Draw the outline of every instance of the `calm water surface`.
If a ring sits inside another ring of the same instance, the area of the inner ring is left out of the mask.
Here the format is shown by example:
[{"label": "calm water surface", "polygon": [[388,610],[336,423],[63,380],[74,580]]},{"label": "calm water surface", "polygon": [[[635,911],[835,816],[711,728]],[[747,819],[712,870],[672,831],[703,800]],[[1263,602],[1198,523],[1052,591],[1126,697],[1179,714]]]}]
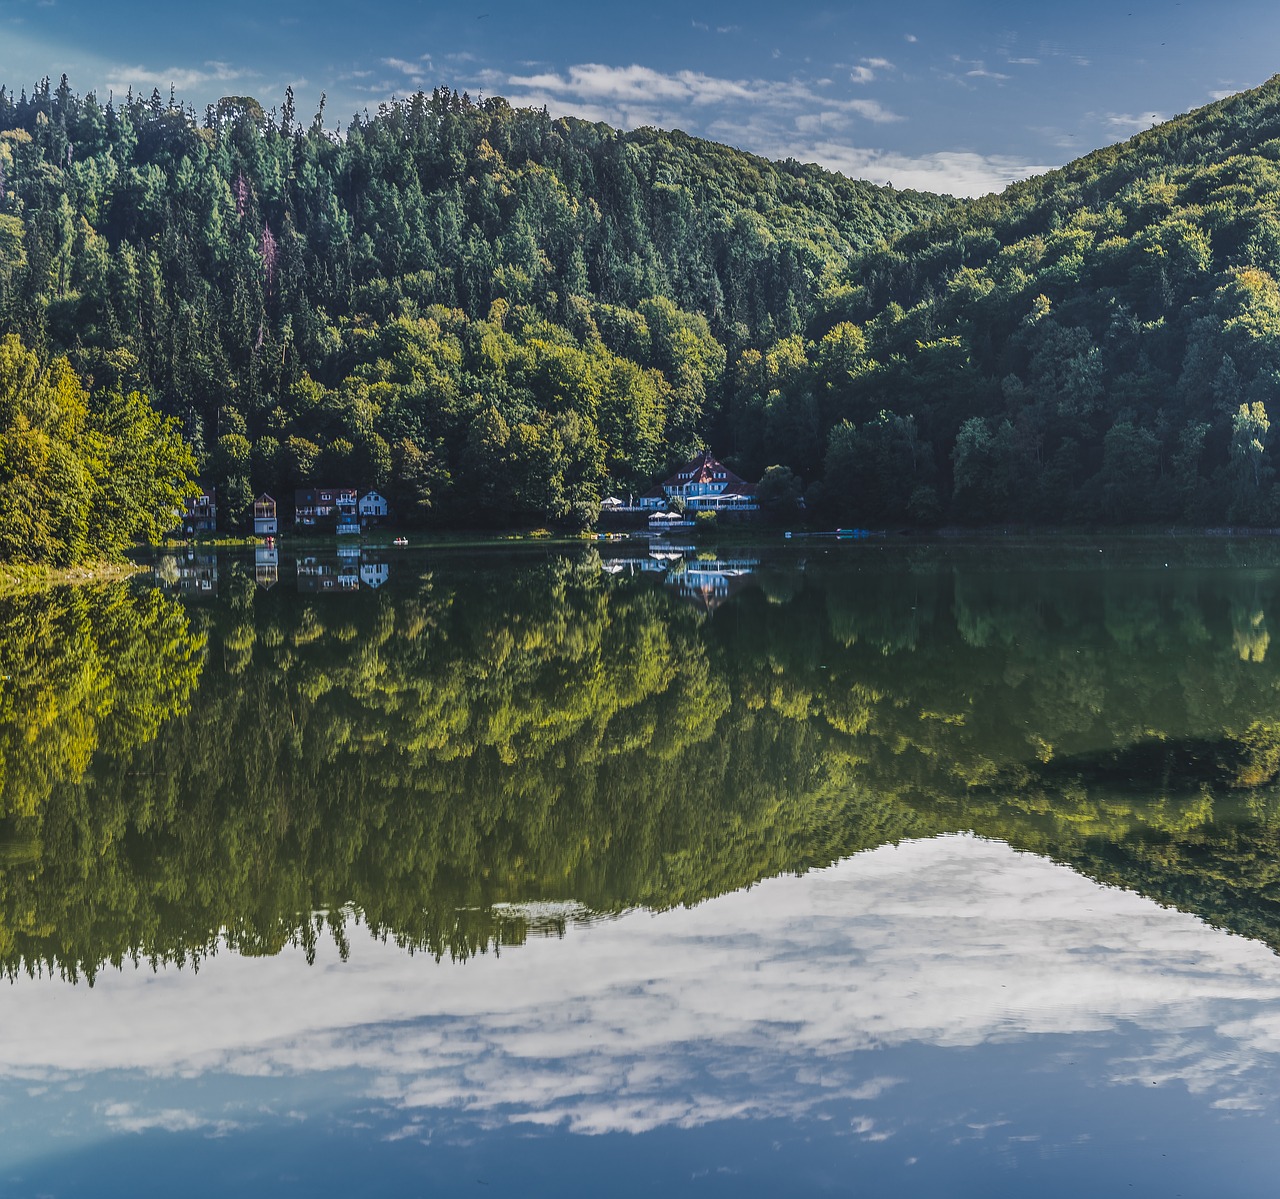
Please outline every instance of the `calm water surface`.
[{"label": "calm water surface", "polygon": [[808,543],[717,550],[632,543],[588,549],[167,556],[138,584],[0,600],[0,966],[0,1194],[9,1195],[1027,1195],[1272,1196],[1280,1163],[1280,660],[1268,628],[1280,615],[1280,545],[1270,541],[1082,539],[975,544]]}]

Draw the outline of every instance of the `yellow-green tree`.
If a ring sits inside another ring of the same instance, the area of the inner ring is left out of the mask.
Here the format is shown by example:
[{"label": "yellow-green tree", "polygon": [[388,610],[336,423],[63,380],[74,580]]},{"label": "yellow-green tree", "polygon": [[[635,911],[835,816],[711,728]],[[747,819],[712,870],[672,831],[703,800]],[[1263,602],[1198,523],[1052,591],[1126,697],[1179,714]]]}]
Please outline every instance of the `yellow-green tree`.
[{"label": "yellow-green tree", "polygon": [[93,403],[65,356],[44,364],[12,334],[0,340],[0,559],[68,564],[89,556],[116,557],[138,541],[154,542],[172,525],[191,484],[196,462],[173,421],[158,414],[139,392],[112,392]]}]

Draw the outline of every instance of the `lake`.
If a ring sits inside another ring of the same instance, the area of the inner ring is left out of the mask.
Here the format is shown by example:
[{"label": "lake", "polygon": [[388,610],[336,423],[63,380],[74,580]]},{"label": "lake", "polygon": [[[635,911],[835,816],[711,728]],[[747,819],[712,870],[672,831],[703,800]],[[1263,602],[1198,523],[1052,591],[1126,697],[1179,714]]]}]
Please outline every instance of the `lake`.
[{"label": "lake", "polygon": [[1072,537],[981,541],[819,541],[721,547],[635,541],[580,547],[163,554],[134,582],[0,599],[0,1080],[0,1190],[5,1196],[548,1195],[1272,1196],[1280,1157],[1280,659],[1280,541]]}]

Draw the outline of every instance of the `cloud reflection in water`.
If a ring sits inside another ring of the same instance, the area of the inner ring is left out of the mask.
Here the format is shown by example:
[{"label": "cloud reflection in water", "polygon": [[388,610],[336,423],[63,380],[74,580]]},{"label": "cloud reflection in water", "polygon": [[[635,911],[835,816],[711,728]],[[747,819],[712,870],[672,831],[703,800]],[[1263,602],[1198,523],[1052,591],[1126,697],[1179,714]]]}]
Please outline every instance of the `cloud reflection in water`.
[{"label": "cloud reflection in water", "polygon": [[632,913],[461,965],[434,963],[353,933],[349,962],[328,946],[309,968],[298,950],[259,960],[223,952],[193,972],[170,968],[106,974],[93,989],[49,980],[18,980],[1,1001],[0,1073],[28,1083],[110,1077],[89,1118],[108,1133],[160,1127],[234,1129],[225,1111],[200,1113],[171,1099],[149,1112],[142,1079],[342,1077],[367,1108],[381,1109],[397,1136],[419,1135],[442,1118],[483,1127],[560,1124],[577,1133],[636,1132],[739,1118],[801,1118],[838,1102],[867,1104],[851,1131],[869,1142],[893,1135],[876,1103],[906,1079],[872,1051],[917,1044],[953,1049],[1068,1035],[1103,1051],[1097,1084],[1179,1082],[1223,1112],[1271,1106],[1280,1033],[1280,962],[1265,948],[1130,893],[1107,889],[1043,859],[966,836],[884,847],[803,877],[776,879],[688,910]]}]

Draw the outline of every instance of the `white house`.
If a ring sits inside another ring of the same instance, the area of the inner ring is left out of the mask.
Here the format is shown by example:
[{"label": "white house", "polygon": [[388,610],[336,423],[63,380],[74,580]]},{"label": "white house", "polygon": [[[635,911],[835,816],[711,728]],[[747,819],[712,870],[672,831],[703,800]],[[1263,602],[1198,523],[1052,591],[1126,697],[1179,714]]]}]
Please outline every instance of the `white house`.
[{"label": "white house", "polygon": [[360,568],[360,577],[362,585],[375,589],[386,583],[389,577],[389,564],[385,562],[362,561]]},{"label": "white house", "polygon": [[254,533],[258,536],[274,536],[278,533],[277,502],[269,495],[264,493],[255,499],[253,506]]},{"label": "white house", "polygon": [[362,521],[371,518],[380,519],[388,516],[388,502],[380,493],[372,490],[359,498],[359,515]]},{"label": "white house", "polygon": [[705,451],[682,467],[673,475],[647,492],[637,500],[637,507],[658,510],[666,508],[672,498],[680,497],[688,511],[753,511],[759,509],[754,485],[746,482],[716,459],[709,451]]}]

